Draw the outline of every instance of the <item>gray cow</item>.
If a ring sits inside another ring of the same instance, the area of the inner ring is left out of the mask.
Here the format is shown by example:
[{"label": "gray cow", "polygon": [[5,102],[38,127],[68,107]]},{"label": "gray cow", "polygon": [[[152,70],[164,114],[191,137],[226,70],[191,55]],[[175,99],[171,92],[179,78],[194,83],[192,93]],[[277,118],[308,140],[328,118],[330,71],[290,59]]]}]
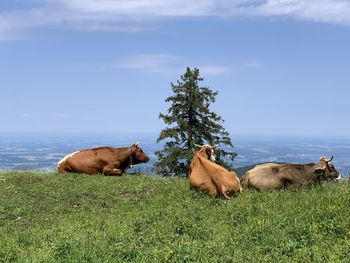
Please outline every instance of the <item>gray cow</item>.
[{"label": "gray cow", "polygon": [[301,164],[285,164],[267,163],[255,166],[254,168],[246,172],[246,173],[241,179],[241,184],[246,187],[258,190],[275,189],[279,189],[283,188],[292,189],[299,186],[312,184],[327,180],[338,180],[341,178],[341,174],[337,171],[332,163],[333,157],[330,160],[325,157],[321,157],[319,163]]}]

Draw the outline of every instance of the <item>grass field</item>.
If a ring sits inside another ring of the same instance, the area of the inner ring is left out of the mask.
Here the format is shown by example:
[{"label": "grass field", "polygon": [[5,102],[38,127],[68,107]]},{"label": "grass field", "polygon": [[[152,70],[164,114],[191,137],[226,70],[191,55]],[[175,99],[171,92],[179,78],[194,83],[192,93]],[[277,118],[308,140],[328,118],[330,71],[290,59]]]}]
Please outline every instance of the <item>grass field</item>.
[{"label": "grass field", "polygon": [[147,176],[129,175],[117,178],[98,176],[43,174],[24,172],[0,174],[0,262],[189,262],[350,262],[350,199],[347,183],[331,183],[291,192],[284,191],[258,192],[246,190],[238,197],[230,200],[209,199],[206,195],[190,191],[187,181],[182,179],[160,179]]}]

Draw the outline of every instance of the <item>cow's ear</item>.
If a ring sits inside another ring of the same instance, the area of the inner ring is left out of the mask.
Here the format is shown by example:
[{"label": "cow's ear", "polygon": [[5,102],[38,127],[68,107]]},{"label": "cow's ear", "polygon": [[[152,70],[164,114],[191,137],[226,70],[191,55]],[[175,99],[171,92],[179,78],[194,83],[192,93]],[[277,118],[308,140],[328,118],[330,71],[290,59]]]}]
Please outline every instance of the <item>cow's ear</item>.
[{"label": "cow's ear", "polygon": [[212,150],[210,149],[206,149],[206,152],[208,156],[209,159],[212,153]]},{"label": "cow's ear", "polygon": [[139,143],[140,142],[137,142],[135,143],[130,147],[137,147]]}]

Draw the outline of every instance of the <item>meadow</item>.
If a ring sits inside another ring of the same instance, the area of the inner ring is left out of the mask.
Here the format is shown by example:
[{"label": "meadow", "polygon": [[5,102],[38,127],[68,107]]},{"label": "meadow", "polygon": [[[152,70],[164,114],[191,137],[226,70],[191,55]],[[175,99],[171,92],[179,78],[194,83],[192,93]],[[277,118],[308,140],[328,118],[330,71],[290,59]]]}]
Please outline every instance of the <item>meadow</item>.
[{"label": "meadow", "polygon": [[350,197],[347,183],[326,183],[321,186],[300,189],[296,191],[278,191],[258,192],[245,189],[239,197],[230,200],[212,199],[203,194],[189,190],[188,182],[184,179],[164,179],[141,175],[126,175],[119,177],[90,176],[71,174],[20,172],[0,173],[0,262],[350,262]]}]

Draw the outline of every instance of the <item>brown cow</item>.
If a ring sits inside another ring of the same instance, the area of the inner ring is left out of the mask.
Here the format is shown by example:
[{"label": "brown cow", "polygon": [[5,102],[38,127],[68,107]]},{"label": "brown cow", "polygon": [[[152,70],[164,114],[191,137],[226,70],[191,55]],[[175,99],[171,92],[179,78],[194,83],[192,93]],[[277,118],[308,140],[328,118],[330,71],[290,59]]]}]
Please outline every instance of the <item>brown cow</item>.
[{"label": "brown cow", "polygon": [[337,171],[331,162],[333,158],[329,159],[321,156],[319,163],[301,164],[284,164],[268,163],[255,166],[254,168],[246,172],[246,173],[241,179],[241,185],[258,190],[275,189],[285,188],[292,189],[302,185],[308,185],[316,183],[321,183],[321,181],[329,180],[333,180],[337,181],[341,178],[341,174]]},{"label": "brown cow", "polygon": [[68,155],[59,161],[57,165],[58,171],[62,173],[67,172],[79,173],[94,174],[103,174],[109,176],[120,176],[129,168],[133,165],[149,161],[149,158],[138,145],[137,142],[130,147],[124,148],[102,147],[78,151]]},{"label": "brown cow", "polygon": [[242,190],[239,180],[235,172],[231,172],[226,169],[215,163],[214,147],[208,145],[199,146],[200,148],[199,150],[194,152],[194,155],[190,165],[189,176],[190,188],[195,189],[201,191],[208,192],[211,197],[223,197],[229,199],[231,196],[239,194]]}]

